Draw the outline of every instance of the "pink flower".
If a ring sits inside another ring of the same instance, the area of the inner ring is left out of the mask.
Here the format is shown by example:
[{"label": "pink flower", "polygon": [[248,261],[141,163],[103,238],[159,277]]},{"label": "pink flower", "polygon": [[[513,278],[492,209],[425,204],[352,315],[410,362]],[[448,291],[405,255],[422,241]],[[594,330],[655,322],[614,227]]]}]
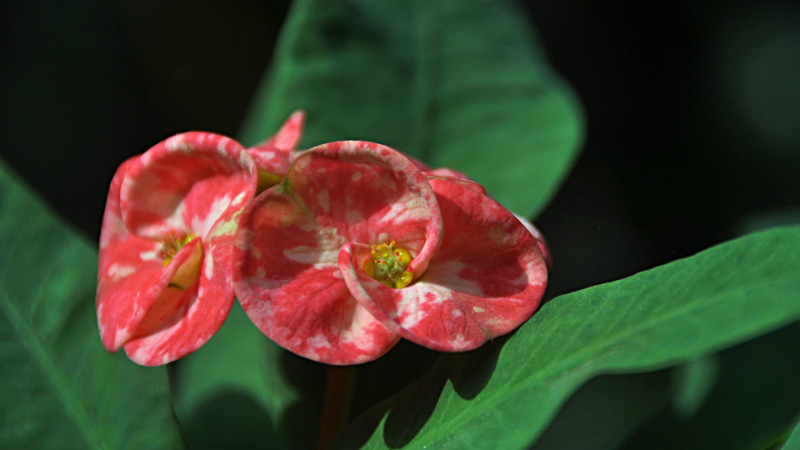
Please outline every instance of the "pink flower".
[{"label": "pink flower", "polygon": [[122,164],[111,182],[101,232],[96,304],[100,334],[104,347],[111,352],[123,347],[132,361],[144,365],[161,365],[185,356],[203,345],[220,327],[226,318],[234,300],[230,269],[232,244],[240,210],[254,197],[257,180],[256,167],[252,158],[242,146],[232,139],[212,133],[191,132],[174,136]]},{"label": "pink flower", "polygon": [[348,141],[322,145],[297,156],[282,183],[258,195],[243,212],[234,250],[233,277],[236,293],[247,314],[263,333],[285,348],[307,358],[331,364],[354,364],[372,360],[387,352],[401,337],[443,352],[475,349],[490,339],[514,330],[536,311],[546,286],[547,268],[536,239],[515,216],[486,195],[481,186],[455,171],[427,171],[425,166],[388,147],[366,142]]},{"label": "pink flower", "polygon": [[248,149],[248,153],[252,156],[258,169],[258,193],[280,182],[287,172],[291,162],[298,153],[295,149],[302,136],[305,114],[302,110],[293,112],[276,134],[254,147]]}]

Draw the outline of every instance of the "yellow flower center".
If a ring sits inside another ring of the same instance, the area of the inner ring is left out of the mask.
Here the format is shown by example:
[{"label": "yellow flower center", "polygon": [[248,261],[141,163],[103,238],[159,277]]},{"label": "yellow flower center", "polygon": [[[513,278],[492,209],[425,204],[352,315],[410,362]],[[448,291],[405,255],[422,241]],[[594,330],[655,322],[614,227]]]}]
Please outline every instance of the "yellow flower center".
[{"label": "yellow flower center", "polygon": [[[181,289],[186,289],[193,285],[199,274],[202,258],[202,246],[198,243],[189,257],[176,271],[169,284],[170,287],[175,287]],[[163,266],[165,267],[170,264],[175,255],[186,245],[197,237],[192,234],[177,238],[175,234],[169,233],[162,242],[162,246],[160,251],[160,255],[163,259]]]},{"label": "yellow flower center", "polygon": [[196,237],[191,233],[181,237],[179,237],[172,233],[170,233],[163,239],[159,255],[163,260],[163,266],[165,267],[170,263],[173,258],[182,248]]},{"label": "yellow flower center", "polygon": [[373,245],[371,252],[372,257],[363,263],[363,268],[368,275],[378,281],[390,287],[397,289],[406,287],[412,280],[413,274],[406,270],[412,259],[409,252],[402,248],[396,247],[395,240],[387,244]]}]

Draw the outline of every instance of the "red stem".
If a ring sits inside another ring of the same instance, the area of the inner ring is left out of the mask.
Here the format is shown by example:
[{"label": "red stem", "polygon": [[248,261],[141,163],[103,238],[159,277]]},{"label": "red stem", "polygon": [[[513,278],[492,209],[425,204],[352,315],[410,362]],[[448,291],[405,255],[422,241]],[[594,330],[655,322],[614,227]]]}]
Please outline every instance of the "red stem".
[{"label": "red stem", "polygon": [[323,407],[317,448],[321,450],[327,447],[347,423],[349,417],[355,378],[355,371],[352,367],[330,366],[328,370],[328,374],[325,397]]}]

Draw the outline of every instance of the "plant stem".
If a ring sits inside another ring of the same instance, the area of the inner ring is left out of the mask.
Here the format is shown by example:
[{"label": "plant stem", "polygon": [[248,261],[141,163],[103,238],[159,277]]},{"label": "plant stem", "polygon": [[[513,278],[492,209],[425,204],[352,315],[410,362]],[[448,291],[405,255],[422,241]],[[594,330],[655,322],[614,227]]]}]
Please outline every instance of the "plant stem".
[{"label": "plant stem", "polygon": [[325,397],[323,404],[322,414],[317,449],[325,449],[348,422],[351,406],[356,372],[352,367],[340,366],[329,366]]}]

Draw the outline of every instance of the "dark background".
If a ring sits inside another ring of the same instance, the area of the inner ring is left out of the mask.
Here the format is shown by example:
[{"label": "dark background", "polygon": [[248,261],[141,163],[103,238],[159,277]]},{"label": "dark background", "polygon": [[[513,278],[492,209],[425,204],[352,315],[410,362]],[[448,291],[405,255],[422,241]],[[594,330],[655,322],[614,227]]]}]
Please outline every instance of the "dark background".
[{"label": "dark background", "polygon": [[[549,240],[556,260],[548,296],[619,278],[695,252],[726,239],[764,226],[800,221],[800,6],[796,2],[716,1],[594,2],[586,0],[541,0],[524,4],[555,69],[577,90],[587,117],[587,135],[582,155],[557,197],[537,221]],[[60,214],[92,240],[97,240],[108,184],[118,163],[172,134],[197,128],[235,136],[257,85],[269,63],[276,37],[289,7],[288,1],[166,1],[144,0],[12,1],[3,5],[0,83],[3,119],[0,137],[0,154]]]}]

